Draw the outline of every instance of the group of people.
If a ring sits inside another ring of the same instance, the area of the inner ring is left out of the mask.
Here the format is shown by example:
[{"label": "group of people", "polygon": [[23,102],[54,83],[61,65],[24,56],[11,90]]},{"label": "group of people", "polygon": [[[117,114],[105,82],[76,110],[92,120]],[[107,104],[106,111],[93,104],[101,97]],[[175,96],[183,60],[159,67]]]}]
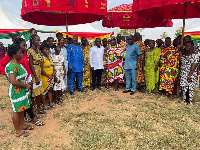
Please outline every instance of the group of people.
[{"label": "group of people", "polygon": [[[132,95],[138,87],[139,92],[140,91],[144,90],[151,93],[155,93],[159,92],[162,93],[168,97],[173,94],[177,94],[182,93],[183,97],[183,102],[187,104],[192,104],[194,93],[194,89],[197,85],[198,75],[198,71],[199,57],[198,50],[195,46],[190,36],[185,36],[183,39],[183,44],[181,44],[181,36],[179,36],[172,42],[170,37],[166,37],[164,42],[160,39],[155,40],[157,41],[146,39],[143,43],[140,39],[142,38],[138,32],[133,36],[129,36],[128,40],[128,44],[126,48],[125,65],[126,89],[123,93],[131,92]],[[132,81],[132,88],[130,88],[130,84]],[[130,83],[130,75],[132,80]],[[134,42],[131,40],[134,39]]]},{"label": "group of people", "polygon": [[31,119],[30,122],[36,125],[41,126],[45,125],[33,111],[33,107],[37,105],[36,114],[46,114],[45,110],[53,109],[56,104],[62,103],[62,97],[69,87],[70,95],[74,94],[75,89],[81,92],[86,92],[90,87],[93,92],[96,88],[100,90],[103,83],[108,90],[113,82],[115,91],[119,91],[119,85],[124,83],[127,86],[123,93],[127,93],[134,94],[136,90],[143,92],[162,92],[168,96],[181,90],[183,94],[183,103],[192,104],[194,89],[197,83],[197,79],[198,75],[197,71],[199,60],[199,56],[195,48],[190,36],[185,36],[183,46],[180,42],[182,37],[177,37],[172,43],[170,37],[167,37],[164,43],[161,39],[153,40],[148,40],[142,41],[142,36],[138,33],[128,36],[127,43],[121,40],[122,36],[118,33],[117,38],[113,37],[109,40],[105,39],[96,38],[94,44],[90,45],[88,41],[85,37],[81,38],[81,44],[78,43],[78,37],[68,38],[64,38],[61,32],[56,34],[57,39],[49,37],[41,43],[40,39],[35,29],[30,29],[30,40],[27,42],[17,34],[12,36],[13,43],[8,49],[7,55],[0,60],[0,68],[1,74],[5,74],[10,82],[9,91],[9,95],[11,100],[13,111],[13,123],[16,130],[16,136],[30,136],[29,132],[23,130],[33,130],[34,126],[26,126],[23,121],[27,121],[26,113],[28,113]]}]

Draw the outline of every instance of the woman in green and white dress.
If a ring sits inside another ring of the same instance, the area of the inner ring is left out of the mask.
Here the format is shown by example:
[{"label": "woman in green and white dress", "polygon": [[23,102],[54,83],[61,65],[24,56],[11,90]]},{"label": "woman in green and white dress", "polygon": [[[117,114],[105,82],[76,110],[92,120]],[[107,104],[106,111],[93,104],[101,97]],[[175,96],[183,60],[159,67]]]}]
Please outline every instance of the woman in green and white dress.
[{"label": "woman in green and white dress", "polygon": [[12,119],[16,132],[16,136],[19,137],[21,136],[26,137],[30,135],[28,132],[22,131],[25,130],[32,130],[33,128],[34,127],[26,126],[25,127],[24,120],[24,111],[30,107],[31,100],[30,99],[29,90],[31,87],[31,85],[26,83],[27,72],[22,65],[17,62],[23,58],[23,53],[19,45],[11,45],[9,48],[8,53],[9,57],[13,58],[12,59],[6,66],[6,74],[8,79],[10,83],[9,88],[9,95],[11,102],[13,111],[13,115]]}]

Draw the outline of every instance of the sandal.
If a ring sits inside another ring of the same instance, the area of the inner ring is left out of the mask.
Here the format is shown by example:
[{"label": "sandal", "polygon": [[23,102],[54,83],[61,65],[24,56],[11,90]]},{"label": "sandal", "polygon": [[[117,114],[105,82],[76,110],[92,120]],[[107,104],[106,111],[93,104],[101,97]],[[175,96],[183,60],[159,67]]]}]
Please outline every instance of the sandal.
[{"label": "sandal", "polygon": [[27,123],[31,121],[31,119],[25,117],[24,120],[24,122],[28,122]]},{"label": "sandal", "polygon": [[116,87],[115,91],[119,91],[118,87],[117,89]]},{"label": "sandal", "polygon": [[24,137],[28,137],[30,134],[30,133],[23,131],[25,132],[23,132],[20,134],[15,136],[18,137],[22,137],[20,136]]},{"label": "sandal", "polygon": [[56,104],[61,105],[61,101],[56,101]]},{"label": "sandal", "polygon": [[46,105],[44,108],[44,110],[51,110],[51,107],[50,107]]},{"label": "sandal", "polygon": [[45,124],[41,121],[39,120],[34,123],[33,124],[37,126],[44,126]]},{"label": "sandal", "polygon": [[50,105],[51,108],[55,108],[55,107],[52,102]]},{"label": "sandal", "polygon": [[34,128],[35,127],[29,125],[27,126],[22,130],[33,130]]},{"label": "sandal", "polygon": [[42,111],[40,111],[36,114],[48,114],[46,112],[41,110]]}]

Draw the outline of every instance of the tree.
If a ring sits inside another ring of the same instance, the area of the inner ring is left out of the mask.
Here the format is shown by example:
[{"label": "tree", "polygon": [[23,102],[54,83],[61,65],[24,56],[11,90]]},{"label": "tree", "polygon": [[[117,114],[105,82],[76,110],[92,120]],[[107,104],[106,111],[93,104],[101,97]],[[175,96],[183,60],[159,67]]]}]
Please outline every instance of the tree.
[{"label": "tree", "polygon": [[119,32],[119,34],[123,35],[121,36],[126,36],[135,34],[135,30],[137,32],[142,32],[143,28],[138,28],[140,29],[121,29]]},{"label": "tree", "polygon": [[165,32],[164,32],[160,35],[161,37],[161,39],[166,39],[164,38],[168,37],[168,34]]}]

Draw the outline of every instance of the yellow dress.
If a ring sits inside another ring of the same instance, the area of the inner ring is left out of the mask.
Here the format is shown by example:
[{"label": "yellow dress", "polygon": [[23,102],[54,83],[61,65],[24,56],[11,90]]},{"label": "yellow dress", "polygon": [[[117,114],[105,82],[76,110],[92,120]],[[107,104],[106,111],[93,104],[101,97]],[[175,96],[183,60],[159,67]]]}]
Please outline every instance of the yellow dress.
[{"label": "yellow dress", "polygon": [[[43,70],[48,74],[52,76],[53,72],[53,66],[54,64],[51,57],[49,55],[50,60],[49,60],[45,57],[43,55]],[[42,79],[43,91],[43,95],[44,95],[48,92],[51,87],[53,87],[53,78],[50,82],[49,79],[47,76],[43,75],[42,74]]]},{"label": "yellow dress", "polygon": [[39,51],[37,54],[36,51],[31,48],[29,50],[28,48],[27,56],[29,57],[31,54],[33,58],[33,66],[38,79],[39,79],[40,83],[39,85],[36,85],[36,80],[34,76],[33,77],[32,79],[33,83],[32,93],[32,97],[35,97],[41,95],[43,92],[42,80],[41,75],[41,69],[40,65],[42,62],[42,57]]}]

